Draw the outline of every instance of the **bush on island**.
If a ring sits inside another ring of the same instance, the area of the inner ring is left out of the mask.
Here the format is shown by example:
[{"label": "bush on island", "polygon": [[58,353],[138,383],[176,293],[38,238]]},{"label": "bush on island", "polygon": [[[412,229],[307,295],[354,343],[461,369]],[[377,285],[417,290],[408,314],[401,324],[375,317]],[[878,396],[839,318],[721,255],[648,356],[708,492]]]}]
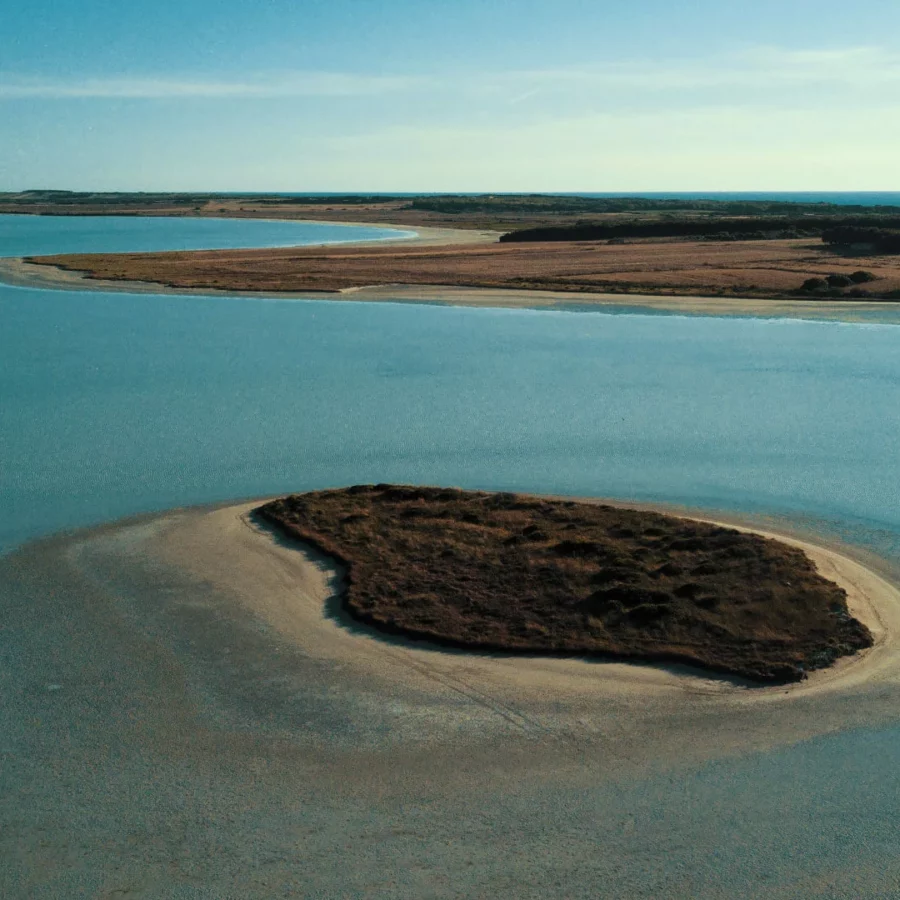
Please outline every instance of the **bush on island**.
[{"label": "bush on island", "polygon": [[833,288],[840,288],[849,287],[853,282],[850,277],[842,274],[831,274],[827,276],[826,280],[829,286]]},{"label": "bush on island", "polygon": [[806,292],[811,293],[825,291],[828,287],[828,282],[824,279],[816,277],[805,280],[801,289]]},{"label": "bush on island", "polygon": [[852,282],[856,284],[868,283],[877,280],[877,276],[870,272],[862,269],[851,274],[849,277]]}]

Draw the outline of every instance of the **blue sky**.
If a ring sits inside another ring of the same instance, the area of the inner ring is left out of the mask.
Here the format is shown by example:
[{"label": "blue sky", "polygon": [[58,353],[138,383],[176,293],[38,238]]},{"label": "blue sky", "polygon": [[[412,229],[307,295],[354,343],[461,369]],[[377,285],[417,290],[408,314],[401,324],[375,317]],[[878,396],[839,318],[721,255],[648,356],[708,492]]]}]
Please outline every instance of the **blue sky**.
[{"label": "blue sky", "polygon": [[710,2],[535,0],[423,2],[351,0],[186,0],[181,1],[36,0],[5,5],[0,17],[0,190],[39,187],[90,189],[415,191],[420,190],[888,190],[900,188],[900,5],[895,0]]}]

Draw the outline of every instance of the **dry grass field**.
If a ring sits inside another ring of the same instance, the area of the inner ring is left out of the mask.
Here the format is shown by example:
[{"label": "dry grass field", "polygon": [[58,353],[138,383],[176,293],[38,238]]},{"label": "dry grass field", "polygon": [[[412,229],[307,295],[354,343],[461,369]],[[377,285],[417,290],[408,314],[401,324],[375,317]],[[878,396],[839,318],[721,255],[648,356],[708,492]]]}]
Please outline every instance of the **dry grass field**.
[{"label": "dry grass field", "polygon": [[39,263],[85,273],[94,279],[154,282],[177,288],[229,289],[239,291],[338,291],[359,286],[401,284],[534,289],[577,292],[624,292],[715,296],[786,297],[808,278],[870,270],[878,279],[864,287],[876,298],[900,289],[900,256],[839,255],[815,239],[804,239],[736,241],[648,241],[614,244],[591,242],[460,245],[443,247],[410,245],[264,249],[152,253],[59,255],[34,259]]},{"label": "dry grass field", "polygon": [[845,590],[820,576],[803,550],[753,534],[651,512],[509,494],[492,494],[446,489],[377,485],[296,495],[265,504],[257,513],[291,537],[313,545],[343,564],[345,608],[356,618],[381,630],[471,649],[601,655],[685,662],[761,681],[791,682],[873,643],[868,629],[849,615]]}]

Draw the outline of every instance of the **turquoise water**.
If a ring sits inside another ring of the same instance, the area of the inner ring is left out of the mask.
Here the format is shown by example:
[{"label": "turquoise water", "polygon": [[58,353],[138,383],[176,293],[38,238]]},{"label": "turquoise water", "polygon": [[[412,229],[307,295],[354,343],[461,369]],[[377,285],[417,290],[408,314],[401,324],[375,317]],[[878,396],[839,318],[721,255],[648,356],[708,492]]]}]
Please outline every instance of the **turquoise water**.
[{"label": "turquoise water", "polygon": [[377,240],[414,236],[415,232],[390,230],[374,227],[264,220],[179,218],[175,217],[77,216],[70,217],[10,215],[0,214],[0,257],[90,252],[146,252],[170,250],[220,249],[285,246]]},{"label": "turquoise water", "polygon": [[2,455],[0,541],[6,547],[27,537],[145,510],[363,481],[405,481],[658,500],[707,507],[812,516],[881,535],[889,546],[900,532],[900,327],[798,321],[456,308],[431,306],[57,292],[0,287],[0,451]]}]

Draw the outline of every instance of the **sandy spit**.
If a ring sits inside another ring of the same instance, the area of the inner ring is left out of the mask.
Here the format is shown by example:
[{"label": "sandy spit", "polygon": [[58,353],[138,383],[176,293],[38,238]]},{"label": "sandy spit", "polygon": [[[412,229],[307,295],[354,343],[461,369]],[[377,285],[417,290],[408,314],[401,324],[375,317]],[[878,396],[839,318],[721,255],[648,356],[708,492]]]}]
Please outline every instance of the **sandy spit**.
[{"label": "sandy spit", "polygon": [[[719,316],[753,316],[895,323],[900,304],[891,302],[872,303],[829,301],[804,301],[690,296],[559,292],[531,290],[518,290],[432,285],[376,285],[346,289],[341,291],[255,292],[171,287],[153,282],[90,279],[81,273],[50,266],[31,264],[20,258],[0,258],[0,282],[13,286],[39,289],[162,295],[244,297],[267,299],[326,299],[332,301],[378,302],[493,308],[596,310],[607,308]],[[435,239],[435,244],[447,242]]]}]

